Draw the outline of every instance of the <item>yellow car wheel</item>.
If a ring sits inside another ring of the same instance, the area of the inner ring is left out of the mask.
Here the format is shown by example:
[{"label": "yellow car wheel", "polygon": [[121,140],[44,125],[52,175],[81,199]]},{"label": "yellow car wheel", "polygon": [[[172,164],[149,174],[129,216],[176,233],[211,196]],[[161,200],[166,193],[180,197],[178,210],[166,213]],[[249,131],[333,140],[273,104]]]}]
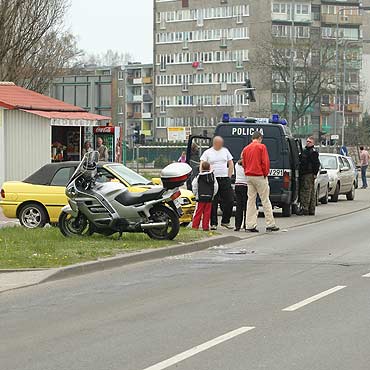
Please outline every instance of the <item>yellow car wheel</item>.
[{"label": "yellow car wheel", "polygon": [[19,212],[19,216],[18,217],[21,224],[23,226],[30,229],[36,228],[40,228],[44,227],[47,222],[47,215],[43,207],[36,203],[29,203],[22,206]]}]

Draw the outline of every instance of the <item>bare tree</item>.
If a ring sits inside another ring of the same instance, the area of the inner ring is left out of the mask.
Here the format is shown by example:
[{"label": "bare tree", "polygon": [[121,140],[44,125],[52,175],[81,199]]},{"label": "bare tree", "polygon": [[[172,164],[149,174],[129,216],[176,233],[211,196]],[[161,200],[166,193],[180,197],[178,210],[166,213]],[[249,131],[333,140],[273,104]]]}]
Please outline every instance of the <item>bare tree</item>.
[{"label": "bare tree", "polygon": [[68,5],[68,0],[0,0],[0,80],[12,81],[19,85],[38,91],[43,92],[51,80],[74,61],[79,54],[74,36],[65,30],[63,22]]},{"label": "bare tree", "polygon": [[89,53],[84,55],[79,58],[79,63],[83,65],[111,66],[110,67],[120,66],[124,65],[133,60],[133,56],[130,53],[126,52],[125,53],[112,50],[108,49],[105,53]]},{"label": "bare tree", "polygon": [[334,74],[330,72],[330,65],[335,59],[330,43],[325,43],[318,45],[317,40],[310,38],[296,42],[294,52],[294,75],[290,77],[290,48],[288,43],[279,43],[274,39],[260,43],[256,54],[259,67],[265,71],[270,71],[272,80],[272,90],[277,93],[281,97],[279,113],[287,117],[289,112],[289,102],[290,80],[293,77],[293,120],[290,124],[294,127],[296,122],[313,110],[315,104],[320,102],[321,96],[332,88],[335,81]]}]

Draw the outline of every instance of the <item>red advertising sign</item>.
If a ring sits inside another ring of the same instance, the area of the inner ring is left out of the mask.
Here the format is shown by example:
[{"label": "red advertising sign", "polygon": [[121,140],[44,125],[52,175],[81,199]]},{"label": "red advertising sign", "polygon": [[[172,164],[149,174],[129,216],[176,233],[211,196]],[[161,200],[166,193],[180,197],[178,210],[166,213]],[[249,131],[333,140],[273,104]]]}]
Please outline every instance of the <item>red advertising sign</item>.
[{"label": "red advertising sign", "polygon": [[98,126],[100,127],[95,127],[93,128],[94,134],[114,134],[115,130],[115,127],[109,126]]}]

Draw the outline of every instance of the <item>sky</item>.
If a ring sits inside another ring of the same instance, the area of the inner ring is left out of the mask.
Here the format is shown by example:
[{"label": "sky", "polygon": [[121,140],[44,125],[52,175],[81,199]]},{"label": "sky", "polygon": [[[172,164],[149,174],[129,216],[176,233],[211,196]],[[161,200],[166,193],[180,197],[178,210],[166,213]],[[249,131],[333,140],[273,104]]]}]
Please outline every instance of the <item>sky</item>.
[{"label": "sky", "polygon": [[84,50],[89,53],[94,52],[100,53],[110,49],[124,53],[128,52],[134,56],[133,61],[148,63],[152,61],[152,45],[153,23],[152,15],[153,9],[153,0],[71,0],[71,6],[66,22],[71,31],[77,36],[79,48]]}]

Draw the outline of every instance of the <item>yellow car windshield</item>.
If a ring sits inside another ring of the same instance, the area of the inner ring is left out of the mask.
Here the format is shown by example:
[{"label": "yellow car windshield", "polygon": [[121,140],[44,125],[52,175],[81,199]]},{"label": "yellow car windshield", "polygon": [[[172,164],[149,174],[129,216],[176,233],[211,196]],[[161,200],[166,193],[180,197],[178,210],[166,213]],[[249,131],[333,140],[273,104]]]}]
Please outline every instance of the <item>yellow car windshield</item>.
[{"label": "yellow car windshield", "polygon": [[149,185],[152,183],[144,177],[140,175],[128,168],[122,165],[118,164],[111,164],[113,165],[108,165],[104,167],[122,179],[129,184],[129,186],[145,185]]}]

